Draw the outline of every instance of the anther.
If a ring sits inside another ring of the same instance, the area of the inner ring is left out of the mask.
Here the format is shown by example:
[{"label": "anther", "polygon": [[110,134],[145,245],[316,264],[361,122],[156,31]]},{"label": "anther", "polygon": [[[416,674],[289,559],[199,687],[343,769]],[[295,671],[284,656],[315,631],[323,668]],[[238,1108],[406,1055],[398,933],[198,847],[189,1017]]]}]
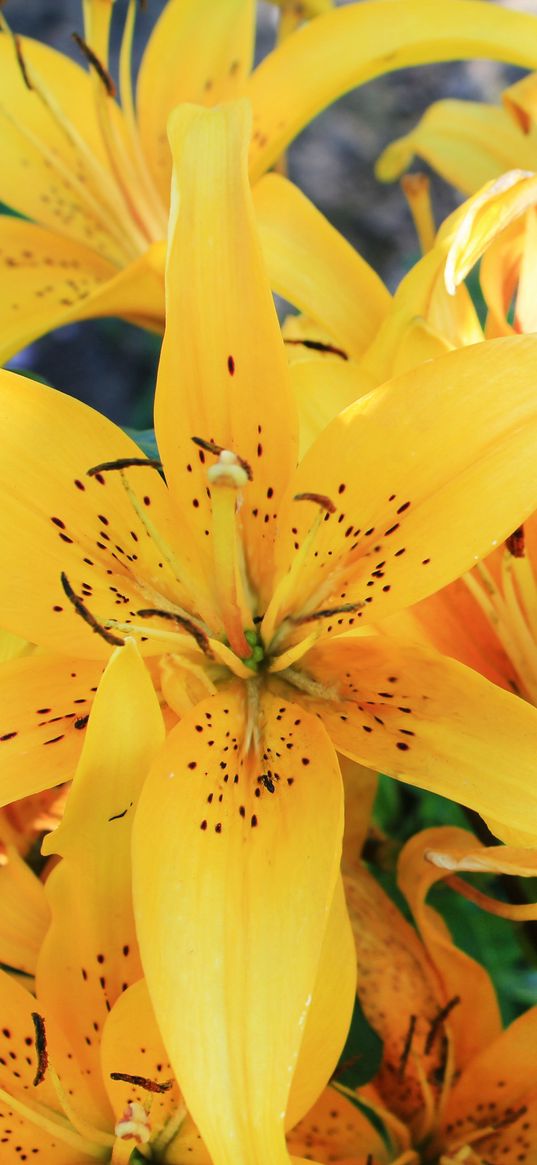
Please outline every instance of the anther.
[{"label": "anther", "polygon": [[520,526],[507,538],[505,543],[507,551],[515,558],[521,558],[525,556],[525,538],[524,527]]},{"label": "anther", "polygon": [[116,1136],[124,1140],[134,1140],[139,1144],[145,1144],[150,1140],[151,1134],[151,1128],[148,1114],[142,1104],[136,1101],[130,1101],[127,1106],[122,1118],[116,1125],[114,1131]]},{"label": "anther", "polygon": [[304,492],[294,495],[293,500],[298,501],[311,501],[320,506],[322,509],[331,514],[335,512],[337,508],[328,496],[311,492]]},{"label": "anther", "polygon": [[288,345],[297,346],[302,346],[306,349],[333,354],[338,356],[347,362],[350,356],[342,349],[334,345],[310,339],[285,338],[284,343]]},{"label": "anther", "polygon": [[94,632],[102,637],[109,644],[115,646],[124,646],[124,640],[113,634],[100,624],[93,614],[89,610],[80,598],[76,595],[65,573],[61,572],[60,578],[64,592],[76,611],[91,628]]},{"label": "anther", "polygon": [[431,1023],[424,1047],[424,1051],[426,1055],[430,1054],[441,1026],[448,1017],[451,1012],[461,1001],[460,996],[456,995],[442,1008],[438,1011]]},{"label": "anther", "polygon": [[[207,441],[205,439],[197,437],[191,437],[192,442],[199,447],[219,457],[221,461],[224,455],[226,459],[225,463],[229,463],[236,464],[243,469],[249,481],[253,480],[253,473],[249,463],[238,455],[213,442]],[[232,463],[228,460],[232,458]],[[210,471],[209,476],[211,481]]]},{"label": "anther", "polygon": [[271,778],[268,774],[264,773],[259,776],[258,780],[265,788],[268,792],[273,793],[275,792],[275,786]]},{"label": "anther", "polygon": [[92,477],[100,473],[112,471],[118,471],[133,467],[146,467],[153,468],[158,470],[162,470],[162,462],[158,459],[152,459],[144,457],[134,457],[130,458],[122,458],[107,462],[102,463],[92,467],[86,471],[88,477]]},{"label": "anther", "polygon": [[409,1024],[397,1072],[399,1079],[403,1078],[410,1053],[415,1031],[417,1016],[413,1013],[410,1017]]},{"label": "anther", "polygon": [[344,604],[340,606],[329,608],[324,608],[311,613],[298,616],[288,616],[288,621],[296,626],[311,622],[325,618],[330,618],[336,615],[360,611],[365,605],[361,602]]},{"label": "anther", "polygon": [[103,84],[109,97],[115,97],[116,91],[116,87],[112,78],[108,71],[87,42],[76,31],[71,34],[73,40],[81,51],[83,55],[94,70]]},{"label": "anther", "polygon": [[19,36],[14,33],[12,39],[13,39],[17,60],[25,85],[31,92],[35,89],[30,79],[26,64],[22,50],[21,40]]},{"label": "anther", "polygon": [[45,1024],[43,1017],[38,1012],[32,1012],[31,1015],[35,1031],[35,1046],[37,1058],[37,1067],[33,1082],[35,1088],[44,1080],[48,1064],[48,1057]]},{"label": "anther", "polygon": [[124,1082],[141,1088],[148,1092],[161,1094],[169,1091],[173,1086],[175,1080],[171,1079],[163,1082],[158,1082],[142,1076],[129,1074],[118,1072],[112,1072],[110,1075],[111,1080]]},{"label": "anther", "polygon": [[143,618],[157,617],[170,620],[178,624],[192,636],[202,651],[208,656],[212,658],[212,654],[209,644],[208,636],[198,625],[178,613],[154,608],[137,610],[137,615]]}]

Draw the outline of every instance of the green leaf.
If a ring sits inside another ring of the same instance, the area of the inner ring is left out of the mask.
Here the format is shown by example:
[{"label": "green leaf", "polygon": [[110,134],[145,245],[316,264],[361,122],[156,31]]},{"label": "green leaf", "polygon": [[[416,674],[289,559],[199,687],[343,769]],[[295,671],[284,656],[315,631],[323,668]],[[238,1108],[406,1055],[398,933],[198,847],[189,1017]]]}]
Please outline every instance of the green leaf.
[{"label": "green leaf", "polygon": [[156,442],[155,433],[154,429],[146,429],[140,430],[128,427],[124,427],[125,432],[140,448],[147,457],[153,459],[159,459],[159,454]]}]

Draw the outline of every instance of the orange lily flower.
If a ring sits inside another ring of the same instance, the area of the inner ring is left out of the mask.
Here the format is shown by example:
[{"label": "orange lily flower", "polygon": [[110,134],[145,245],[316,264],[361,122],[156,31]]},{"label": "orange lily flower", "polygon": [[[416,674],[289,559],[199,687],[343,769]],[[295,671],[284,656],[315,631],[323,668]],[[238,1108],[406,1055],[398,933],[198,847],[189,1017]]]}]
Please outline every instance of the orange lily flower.
[{"label": "orange lily flower", "polygon": [[[532,1008],[503,1031],[493,985],[484,969],[454,945],[443,919],[425,902],[429,889],[449,873],[451,852],[457,868],[488,869],[487,852],[467,831],[449,828],[423,831],[404,847],[399,861],[398,882],[411,908],[419,934],[410,926],[365,868],[345,880],[356,945],[358,968],[358,994],[367,1019],[384,1042],[381,1067],[371,1083],[356,1090],[362,1112],[332,1086],[291,1136],[291,1146],[296,1154],[310,1152],[319,1162],[352,1165],[445,1165],[532,1162],[537,1150],[537,1088],[534,1069],[534,1044],[537,1027],[537,1007]],[[364,1115],[364,1107],[383,1121],[386,1137],[384,1143]],[[518,865],[505,847],[495,847],[502,868]],[[430,854],[446,859],[446,868],[424,860]]]},{"label": "orange lily flower", "polygon": [[[108,71],[108,38],[114,0],[84,0],[84,39],[78,42],[89,63],[92,77],[63,55],[41,44],[6,35],[0,37],[0,105],[3,117],[1,198],[26,218],[0,217],[0,262],[2,273],[2,361],[45,331],[77,319],[114,314],[160,331],[164,321],[164,260],[171,163],[165,133],[167,117],[176,105],[192,100],[209,106],[246,93],[252,99],[255,120],[250,153],[250,176],[256,183],[315,114],[345,91],[389,70],[428,61],[484,55],[535,68],[535,18],[468,0],[455,0],[432,7],[428,0],[399,0],[396,20],[386,23],[384,4],[373,0],[324,13],[286,37],[251,74],[256,8],[251,0],[169,0],[144,50],[135,99],[131,73],[131,49],[136,2],[129,0],[119,64],[121,105],[116,103],[114,83]],[[289,270],[284,264],[289,233],[283,222],[283,233],[270,264],[278,267],[278,281],[285,281]],[[293,24],[297,13],[284,5],[284,31]],[[318,3],[299,8],[308,15],[326,6]]]}]

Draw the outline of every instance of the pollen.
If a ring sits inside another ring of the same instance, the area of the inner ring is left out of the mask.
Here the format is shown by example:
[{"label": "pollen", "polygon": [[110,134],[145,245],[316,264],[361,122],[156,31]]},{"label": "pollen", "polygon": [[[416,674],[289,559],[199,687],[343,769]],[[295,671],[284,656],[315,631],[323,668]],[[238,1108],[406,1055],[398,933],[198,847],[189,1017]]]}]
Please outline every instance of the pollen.
[{"label": "pollen", "polygon": [[115,1126],[115,1135],[121,1139],[126,1140],[134,1140],[139,1144],[145,1144],[150,1140],[151,1134],[151,1129],[149,1117],[143,1105],[136,1101],[132,1101],[127,1104],[126,1108],[121,1120]]}]

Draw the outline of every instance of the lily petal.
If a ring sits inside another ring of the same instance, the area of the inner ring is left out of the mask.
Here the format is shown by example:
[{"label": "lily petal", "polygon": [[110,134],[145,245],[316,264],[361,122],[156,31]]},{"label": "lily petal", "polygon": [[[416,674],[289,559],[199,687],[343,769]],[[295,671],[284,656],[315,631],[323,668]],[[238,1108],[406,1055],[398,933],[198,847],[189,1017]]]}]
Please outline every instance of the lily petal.
[{"label": "lily petal", "polygon": [[511,842],[519,831],[522,846],[537,835],[537,792],[535,786],[535,759],[537,744],[537,710],[453,660],[387,636],[347,637],[314,647],[303,660],[305,672],[335,694],[332,700],[307,699],[307,706],[319,713],[337,749],[359,762],[419,787],[434,791],[492,817],[506,828]]},{"label": "lily petal", "polygon": [[407,168],[415,155],[425,160],[452,185],[467,195],[475,194],[482,186],[515,166],[527,170],[534,170],[537,150],[537,131],[524,136],[504,109],[482,103],[449,99],[432,104],[414,129],[408,134],[390,143],[377,161],[375,172],[378,179],[387,182],[395,181]]},{"label": "lily petal", "polygon": [[137,99],[142,144],[165,203],[168,199],[171,170],[171,160],[166,135],[166,124],[171,111],[182,102],[193,102],[203,105],[215,105],[240,95],[254,55],[255,11],[251,0],[189,0],[171,0],[165,7],[155,27],[145,50],[139,73]]},{"label": "lily petal", "polygon": [[[263,760],[244,753],[245,710],[241,691],[229,690],[201,704],[171,732],[146,784],[136,819],[134,834],[134,896],[138,936],[151,999],[178,1082],[215,1165],[287,1164],[283,1124],[290,1085],[316,980],[322,942],[339,864],[342,827],[342,788],[336,759],[322,726],[296,706],[263,695],[260,708]],[[271,793],[258,771],[263,764],[270,770]],[[159,863],[154,866],[155,838],[159,848]]]},{"label": "lily petal", "polygon": [[2,664],[0,671],[0,686],[2,714],[0,724],[0,755],[2,759],[2,779],[0,783],[0,803],[4,806],[17,799],[47,789],[71,779],[81,750],[87,719],[102,670],[102,664],[97,661],[83,661],[46,653],[28,656]]},{"label": "lily petal", "polygon": [[426,860],[429,850],[457,853],[475,851],[475,839],[469,832],[450,827],[420,831],[403,847],[398,864],[398,883],[409,904],[418,929],[444,986],[445,998],[459,1000],[450,1013],[449,1022],[453,1035],[456,1063],[460,1067],[468,1063],[477,1052],[488,1047],[501,1031],[501,1018],[494,986],[485,969],[455,944],[443,919],[426,901],[430,889],[450,873]]},{"label": "lily petal", "polygon": [[396,69],[444,60],[480,57],[508,61],[531,69],[537,66],[534,16],[489,6],[485,10],[478,0],[453,0],[440,8],[426,0],[400,0],[391,20],[387,21],[383,0],[371,0],[324,14],[289,37],[252,74],[247,89],[253,103],[255,114],[251,162],[252,177],[256,178],[273,163],[285,147],[308,122],[333,100],[352,88]]},{"label": "lily petal", "polygon": [[[330,608],[342,602],[364,606],[325,625],[334,633],[409,606],[463,573],[519,524],[537,505],[537,488],[533,471],[537,432],[537,403],[535,395],[537,341],[527,337],[498,340],[449,353],[400,377],[369,394],[332,421],[301,462],[281,511],[276,549],[278,574],[283,580],[281,595],[276,594],[270,615],[271,622],[292,610],[307,614],[317,606]],[[294,498],[325,495],[333,506],[306,551],[299,579],[290,585],[284,580],[297,549],[308,538],[314,516],[312,505]],[[456,538],[446,538],[445,531],[456,529]]]},{"label": "lily petal", "polygon": [[296,460],[296,421],[285,352],[260,249],[246,170],[246,155],[250,126],[248,102],[242,101],[210,111],[186,105],[175,111],[169,127],[175,170],[175,179],[166,283],[167,323],[160,365],[155,407],[157,441],[181,518],[195,543],[203,548],[212,520],[207,485],[207,454],[192,445],[193,437],[203,438],[236,454],[251,466],[252,480],[245,486],[241,517],[250,558],[252,585],[263,593],[269,586],[277,507]]},{"label": "lily petal", "polygon": [[255,186],[253,194],[262,244],[272,289],[322,325],[352,358],[358,359],[375,334],[390,305],[390,295],[380,278],[358,253],[313,205],[310,200],[289,181],[277,174],[268,174]]},{"label": "lily petal", "polygon": [[[25,378],[5,371],[0,373],[0,415],[3,431],[0,477],[3,500],[0,529],[7,550],[0,574],[0,622],[9,629],[36,642],[68,654],[102,658],[110,654],[110,645],[81,618],[65,594],[61,577],[64,572],[73,591],[91,606],[92,613],[102,625],[111,617],[120,618],[131,600],[140,608],[140,593],[131,564],[161,590],[171,584],[177,594],[175,577],[134,508],[119,473],[88,475],[90,468],[117,458],[140,458],[140,448],[110,421],[73,398]],[[139,508],[151,518],[161,534],[173,546],[174,534],[166,488],[154,468],[128,469],[127,480],[140,501]],[[34,585],[39,570],[39,589]]]},{"label": "lily petal", "polygon": [[149,675],[132,643],[113,655],[99,687],[81,758],[60,826],[44,840],[43,851],[64,858],[48,878],[46,889],[53,919],[40,955],[37,972],[38,997],[48,1019],[52,1059],[65,1087],[71,1086],[76,1093],[75,1107],[92,1123],[109,1129],[109,1106],[99,1069],[99,1032],[114,1001],[126,986],[141,976],[131,900],[130,854],[131,828],[136,802],[149,766],[164,736],[161,713]]},{"label": "lily petal", "polygon": [[310,1112],[288,1136],[288,1146],[291,1152],[311,1160],[313,1154],[321,1162],[335,1162],[339,1165],[353,1165],[371,1157],[377,1165],[388,1165],[391,1158],[381,1137],[359,1108],[333,1088],[326,1088]]},{"label": "lily petal", "polygon": [[300,425],[300,440],[299,459],[301,459],[329,422],[343,410],[371,390],[373,386],[370,378],[361,371],[360,367],[350,361],[346,362],[337,357],[329,359],[308,358],[294,361],[290,366],[290,379],[299,411]]},{"label": "lily petal", "polygon": [[43,885],[13,847],[8,847],[5,863],[0,868],[0,911],[2,922],[0,933],[0,963],[27,975],[34,975],[38,953],[49,923],[50,916]]},{"label": "lily petal", "polygon": [[286,1128],[292,1128],[312,1106],[336,1067],[351,1023],[356,991],[356,961],[353,936],[345,901],[344,887],[340,878],[336,886],[325,933],[311,1006],[306,1021],[303,1038],[290,1094],[286,1117]]}]

